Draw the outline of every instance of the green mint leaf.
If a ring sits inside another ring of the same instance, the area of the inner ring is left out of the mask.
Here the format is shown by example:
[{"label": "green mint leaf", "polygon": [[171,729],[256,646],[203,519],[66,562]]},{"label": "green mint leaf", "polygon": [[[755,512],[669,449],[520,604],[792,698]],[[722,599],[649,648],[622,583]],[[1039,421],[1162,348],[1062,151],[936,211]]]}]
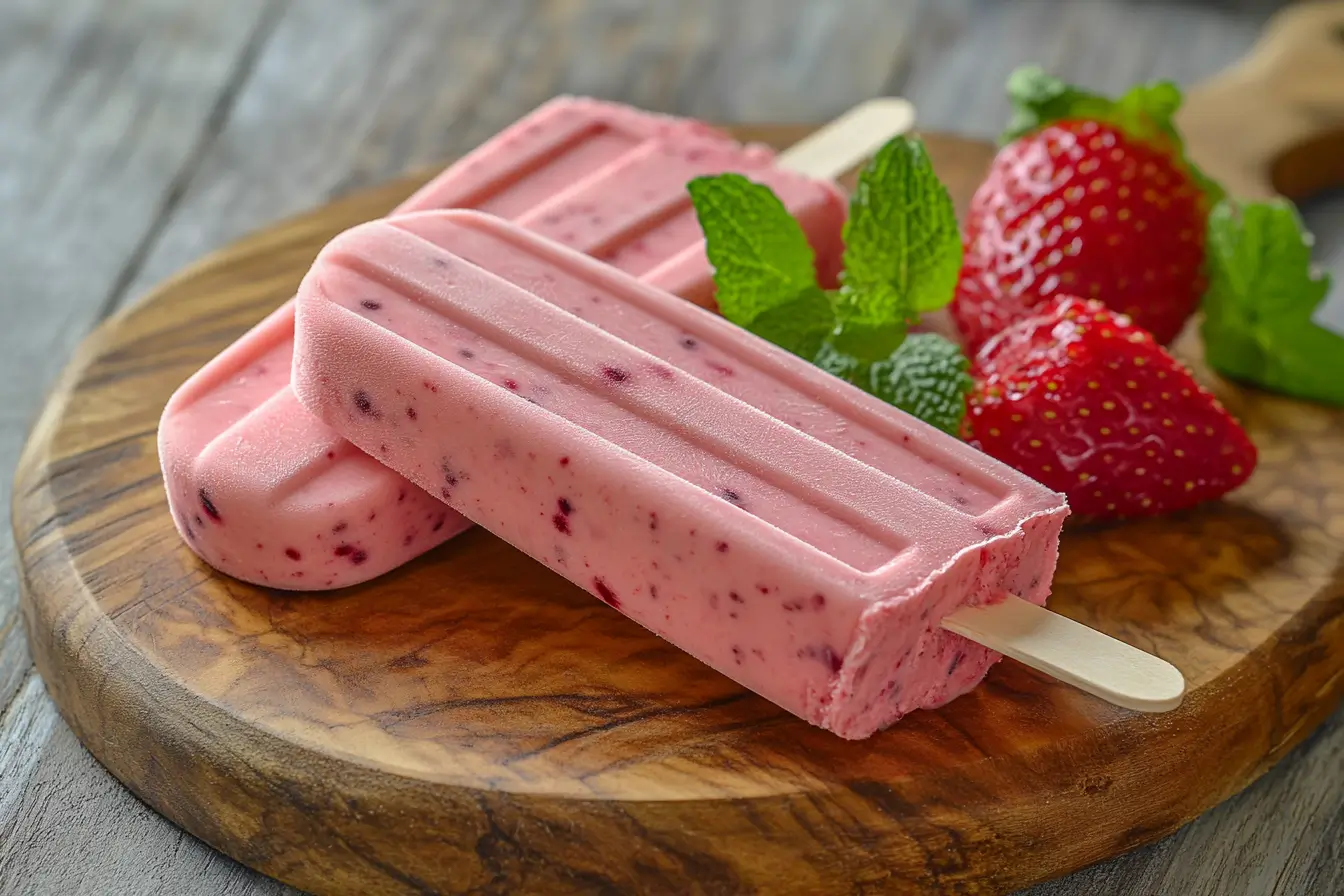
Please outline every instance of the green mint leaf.
[{"label": "green mint leaf", "polygon": [[1207,176],[1185,156],[1184,141],[1174,123],[1174,116],[1182,102],[1182,94],[1174,82],[1160,81],[1134,86],[1117,100],[1073,86],[1035,66],[1026,66],[1016,70],[1008,77],[1007,90],[1013,110],[1009,125],[1000,140],[1006,143],[1061,120],[1092,120],[1117,126],[1133,139],[1166,147],[1181,160],[1204,191],[1211,207],[1226,196],[1221,186]]},{"label": "green mint leaf", "polygon": [[1311,318],[1331,288],[1329,277],[1312,269],[1311,240],[1292,204],[1284,199],[1240,205],[1225,200],[1210,213],[1208,239],[1210,286],[1203,301],[1205,355],[1209,365],[1230,378],[1296,397],[1344,406],[1344,338],[1316,324]]},{"label": "green mint leaf", "polygon": [[935,333],[917,333],[909,336],[888,359],[872,365],[868,372],[867,391],[935,427],[954,436],[959,435],[966,408],[967,397],[973,387],[973,381],[968,372],[969,362],[958,345]]},{"label": "green mint leaf", "polygon": [[934,171],[921,140],[898,136],[883,146],[860,174],[843,232],[845,268],[836,313],[843,327],[858,332],[884,329],[889,335],[901,331],[894,343],[874,341],[872,351],[860,349],[863,357],[871,362],[885,357],[900,344],[904,328],[922,312],[939,309],[951,300],[962,262],[962,244],[951,198]]},{"label": "green mint leaf", "polygon": [[835,376],[868,391],[868,372],[870,364],[861,360],[852,354],[836,347],[832,341],[828,340],[822,344],[814,358],[814,362],[818,367]]},{"label": "green mint leaf", "polygon": [[837,351],[871,363],[876,359],[886,358],[899,347],[906,337],[907,327],[906,322],[870,323],[852,318],[841,322],[834,328],[830,342]]},{"label": "green mint leaf", "polygon": [[825,292],[814,284],[793,299],[762,311],[747,327],[753,333],[810,361],[816,357],[835,328],[835,318],[831,303]]},{"label": "green mint leaf", "polygon": [[796,300],[810,290],[817,290],[814,255],[801,226],[769,188],[735,173],[695,178],[687,186],[706,240],[707,255],[715,271],[716,300],[723,316],[749,330],[760,315]]}]

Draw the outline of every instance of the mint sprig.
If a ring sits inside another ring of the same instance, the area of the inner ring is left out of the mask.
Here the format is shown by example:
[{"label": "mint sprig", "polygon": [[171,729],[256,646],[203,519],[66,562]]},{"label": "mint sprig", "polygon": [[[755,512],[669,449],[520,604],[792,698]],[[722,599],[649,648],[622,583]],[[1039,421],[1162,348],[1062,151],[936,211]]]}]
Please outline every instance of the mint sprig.
[{"label": "mint sprig", "polygon": [[1291,202],[1281,200],[1240,204],[1225,200],[1210,213],[1208,232],[1210,286],[1203,301],[1205,355],[1209,365],[1230,378],[1289,395],[1344,406],[1344,337],[1318,325],[1312,318],[1330,290],[1330,277],[1312,268],[1311,238]]},{"label": "mint sprig", "polygon": [[1071,85],[1035,66],[1025,66],[1014,71],[1006,84],[1013,111],[1009,125],[1001,137],[1001,142],[1006,143],[1061,120],[1092,120],[1116,126],[1132,139],[1161,146],[1176,155],[1191,173],[1212,207],[1224,198],[1225,193],[1219,184],[1205,175],[1186,155],[1183,140],[1173,119],[1183,100],[1180,89],[1171,81],[1159,81],[1137,85],[1115,99]]},{"label": "mint sprig", "polygon": [[726,318],[948,432],[956,433],[964,413],[968,382],[965,359],[957,345],[930,333],[906,339],[907,329],[921,313],[941,308],[951,300],[961,265],[962,247],[952,202],[919,140],[899,136],[883,147],[860,175],[843,234],[846,248],[840,289],[825,291],[816,282],[814,257],[801,227],[769,188],[736,174],[701,177],[687,185],[705,236],[708,257],[715,270],[716,300]]}]

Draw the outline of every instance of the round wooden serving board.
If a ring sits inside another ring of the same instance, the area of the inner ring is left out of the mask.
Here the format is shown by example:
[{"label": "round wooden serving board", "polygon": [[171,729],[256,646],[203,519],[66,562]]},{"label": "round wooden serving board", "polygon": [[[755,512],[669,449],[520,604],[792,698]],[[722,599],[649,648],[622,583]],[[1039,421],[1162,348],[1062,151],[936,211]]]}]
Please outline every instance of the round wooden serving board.
[{"label": "round wooden serving board", "polygon": [[[1220,385],[1219,393],[1260,445],[1262,464],[1250,483],[1227,500],[1177,517],[1067,531],[1051,607],[1171,660],[1189,677],[1190,695],[1179,711],[1153,717],[1120,710],[1005,660],[974,693],[862,742],[847,742],[795,719],[672,647],[484,531],[474,530],[369,585],[327,594],[291,594],[242,584],[211,571],[180,542],[167,511],[155,449],[156,420],[171,392],[193,371],[290,295],[321,245],[344,228],[386,212],[424,178],[414,178],[359,194],[235,243],[168,282],[91,335],[65,373],[33,433],[16,478],[13,521],[22,559],[24,615],[35,659],[53,698],[90,751],[147,803],[200,838],[260,871],[317,893],[602,892],[687,893],[1002,892],[1069,871],[1160,837],[1247,785],[1329,714],[1344,689],[1344,413]],[[929,135],[937,167],[963,206],[992,152],[982,144]],[[753,128],[738,134],[787,146],[804,128]]]}]

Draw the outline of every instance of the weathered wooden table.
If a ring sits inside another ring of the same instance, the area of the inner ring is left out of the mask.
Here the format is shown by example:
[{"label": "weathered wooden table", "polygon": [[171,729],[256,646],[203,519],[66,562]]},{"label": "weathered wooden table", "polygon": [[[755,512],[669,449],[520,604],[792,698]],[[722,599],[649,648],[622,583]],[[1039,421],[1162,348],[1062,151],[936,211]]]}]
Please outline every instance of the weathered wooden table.
[{"label": "weathered wooden table", "polygon": [[[0,0],[0,401],[0,469],[11,470],[45,388],[91,326],[176,269],[250,229],[348,190],[462,152],[556,92],[588,93],[719,121],[816,121],[874,93],[901,93],[919,105],[922,127],[990,137],[1006,115],[1001,83],[1012,66],[1036,59],[1064,76],[1110,91],[1158,75],[1187,83],[1209,75],[1245,51],[1275,4],[1248,0],[1202,3],[1039,0],[826,0],[454,0],[239,0],[210,4],[175,0]],[[59,718],[30,662],[15,609],[17,584],[10,539],[0,537],[0,894],[252,894],[294,892],[219,855],[144,807],[93,761]],[[1035,889],[1035,894],[1327,894],[1344,892],[1344,716],[1344,710],[1255,786],[1158,844]],[[1306,208],[1326,263],[1344,273],[1344,196]],[[8,473],[0,497],[8,506]]]}]

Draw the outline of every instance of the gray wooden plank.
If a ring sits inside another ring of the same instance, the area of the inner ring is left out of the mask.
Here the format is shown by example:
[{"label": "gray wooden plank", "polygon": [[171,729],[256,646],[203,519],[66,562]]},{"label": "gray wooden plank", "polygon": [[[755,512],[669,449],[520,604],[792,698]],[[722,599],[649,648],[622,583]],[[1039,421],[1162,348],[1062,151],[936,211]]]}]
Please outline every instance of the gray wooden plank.
[{"label": "gray wooden plank", "polygon": [[1137,894],[1180,896],[1292,896],[1344,893],[1344,866],[1340,864],[1341,834],[1344,830],[1344,710],[1340,710],[1312,736],[1254,785],[1157,844],[1091,867],[1065,878],[1022,891],[1022,896],[1131,896]]},{"label": "gray wooden plank", "polygon": [[[246,869],[175,827],[136,799],[93,760],[59,718],[37,675],[28,678],[0,727],[0,822],[0,896],[43,896],[57,893],[72,896],[115,896],[121,894],[176,896],[279,896],[296,891]],[[33,817],[62,823],[30,824]]]},{"label": "gray wooden plank", "polygon": [[[13,469],[26,430],[47,385],[105,305],[160,214],[175,179],[206,137],[209,116],[223,85],[233,79],[240,51],[254,38],[269,0],[245,0],[215,11],[165,0],[137,0],[111,6],[92,0],[11,0],[0,7],[0,162],[0,304],[4,318],[0,341],[5,376],[0,377],[0,469]],[[9,702],[29,661],[16,634],[12,543],[7,532],[0,539],[0,710]],[[0,500],[8,506],[9,476],[0,483]]]},{"label": "gray wooden plank", "polygon": [[[0,469],[11,470],[48,383],[108,303],[200,148],[210,142],[210,124],[248,46],[260,38],[270,0],[239,0],[223,6],[183,4],[170,0],[8,0],[0,6],[0,223],[0,313]],[[17,579],[8,527],[0,538],[0,891],[9,893],[150,891],[131,872],[133,858],[120,865],[120,882],[67,887],[74,872],[94,874],[89,833],[101,827],[104,842],[138,841],[145,855],[178,837],[171,827],[138,804],[75,743],[33,673],[16,614]],[[70,847],[55,878],[37,875],[31,845],[64,838]],[[0,501],[7,507],[11,484],[8,474],[0,478]],[[219,858],[198,844],[204,866],[219,867]],[[60,813],[34,811],[34,802],[65,807]],[[160,892],[185,892],[176,881],[167,881]],[[149,824],[163,829],[161,838],[146,834]]]},{"label": "gray wooden plank", "polygon": [[1093,89],[1115,92],[1141,81],[1165,77],[1187,85],[1210,75],[1236,60],[1255,40],[1270,4],[1253,4],[1253,12],[1233,12],[1217,5],[1121,2],[1117,0],[1092,0],[1082,3],[1030,0],[1008,3],[979,0],[945,0],[932,7],[923,22],[929,40],[916,42],[914,67],[904,92],[917,106],[921,128],[951,131],[993,140],[1008,120],[1009,109],[1002,86],[1014,67],[1036,62],[1059,76]]}]

